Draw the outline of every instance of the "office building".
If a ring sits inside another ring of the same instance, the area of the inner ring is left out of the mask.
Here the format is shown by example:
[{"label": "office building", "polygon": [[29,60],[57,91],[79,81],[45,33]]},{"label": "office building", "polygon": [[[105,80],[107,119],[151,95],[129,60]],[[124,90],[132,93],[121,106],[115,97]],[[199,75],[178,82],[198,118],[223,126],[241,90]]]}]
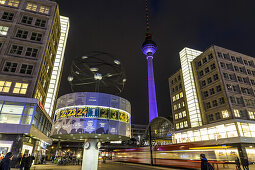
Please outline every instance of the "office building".
[{"label": "office building", "polygon": [[[51,143],[50,134],[52,125],[51,110],[44,110],[48,91],[53,75],[59,79],[61,72],[55,73],[54,63],[63,58],[63,51],[61,51],[59,46],[65,46],[66,39],[61,40],[62,35],[61,28],[63,24],[60,24],[61,20],[59,14],[58,3],[48,0],[1,0],[0,3],[0,134],[0,152],[6,153],[11,150],[14,154],[23,153],[36,154],[36,159],[45,153],[47,144]],[[62,67],[62,60],[59,65]],[[59,90],[55,87],[55,91]]]},{"label": "office building", "polygon": [[223,48],[214,45],[203,52],[187,48],[184,48],[180,53],[181,65],[181,69],[169,78],[170,93],[172,106],[173,120],[176,131],[173,138],[174,143],[202,142],[206,145],[230,145],[229,153],[238,152],[240,157],[244,157],[248,156],[250,158],[254,157],[255,135],[255,97],[254,93],[255,77],[255,58]]}]

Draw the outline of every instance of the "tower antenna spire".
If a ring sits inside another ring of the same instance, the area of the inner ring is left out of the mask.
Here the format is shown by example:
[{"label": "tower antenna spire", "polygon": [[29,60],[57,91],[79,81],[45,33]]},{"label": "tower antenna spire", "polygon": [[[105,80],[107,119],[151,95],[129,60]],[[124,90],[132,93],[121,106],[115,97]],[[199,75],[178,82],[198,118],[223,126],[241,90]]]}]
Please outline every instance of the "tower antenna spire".
[{"label": "tower antenna spire", "polygon": [[148,0],[145,0],[145,11],[146,19],[145,17],[146,23],[146,31],[145,38],[147,39],[151,39],[150,22],[149,24],[149,4]]}]

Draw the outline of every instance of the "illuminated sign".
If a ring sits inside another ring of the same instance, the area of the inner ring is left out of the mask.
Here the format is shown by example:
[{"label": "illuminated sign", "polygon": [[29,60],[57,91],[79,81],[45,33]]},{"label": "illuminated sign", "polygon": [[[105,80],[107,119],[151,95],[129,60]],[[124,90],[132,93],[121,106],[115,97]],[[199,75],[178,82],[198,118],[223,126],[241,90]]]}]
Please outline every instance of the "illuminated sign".
[{"label": "illuminated sign", "polygon": [[76,118],[74,117],[81,118],[101,118],[106,119],[117,120],[128,123],[130,122],[130,115],[126,112],[119,110],[111,108],[107,108],[92,106],[80,107],[76,106],[78,107],[73,107],[60,109],[56,111],[57,115],[57,119],[70,118]]}]

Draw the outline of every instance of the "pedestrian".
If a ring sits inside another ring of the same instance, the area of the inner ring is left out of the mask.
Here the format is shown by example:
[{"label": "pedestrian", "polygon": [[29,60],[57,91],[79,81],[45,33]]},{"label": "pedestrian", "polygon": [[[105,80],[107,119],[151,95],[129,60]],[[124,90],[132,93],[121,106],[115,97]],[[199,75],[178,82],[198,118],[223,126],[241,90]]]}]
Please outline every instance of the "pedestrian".
[{"label": "pedestrian", "polygon": [[20,168],[20,166],[22,158],[22,153],[20,153],[17,158],[17,161],[16,168]]},{"label": "pedestrian", "polygon": [[238,157],[236,157],[235,162],[236,166],[236,170],[241,170],[241,166],[240,161]]},{"label": "pedestrian", "polygon": [[200,154],[201,164],[201,170],[208,170],[208,161],[205,156],[205,154]]},{"label": "pedestrian", "polygon": [[249,163],[248,158],[243,158],[242,163],[243,169],[245,170],[249,170]]},{"label": "pedestrian", "polygon": [[10,161],[12,160],[13,156],[12,152],[8,152],[2,160],[1,162],[0,169],[3,170],[10,170]]}]

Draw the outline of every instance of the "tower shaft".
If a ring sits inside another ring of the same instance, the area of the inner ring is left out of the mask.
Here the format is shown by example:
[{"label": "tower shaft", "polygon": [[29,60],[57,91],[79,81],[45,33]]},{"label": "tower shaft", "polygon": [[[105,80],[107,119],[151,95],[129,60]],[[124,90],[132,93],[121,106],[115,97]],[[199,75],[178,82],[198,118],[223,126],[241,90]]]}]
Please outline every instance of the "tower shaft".
[{"label": "tower shaft", "polygon": [[149,103],[149,122],[153,119],[157,117],[158,117],[157,104],[155,88],[154,76],[153,65],[153,56],[147,56],[148,72],[148,87]]}]

